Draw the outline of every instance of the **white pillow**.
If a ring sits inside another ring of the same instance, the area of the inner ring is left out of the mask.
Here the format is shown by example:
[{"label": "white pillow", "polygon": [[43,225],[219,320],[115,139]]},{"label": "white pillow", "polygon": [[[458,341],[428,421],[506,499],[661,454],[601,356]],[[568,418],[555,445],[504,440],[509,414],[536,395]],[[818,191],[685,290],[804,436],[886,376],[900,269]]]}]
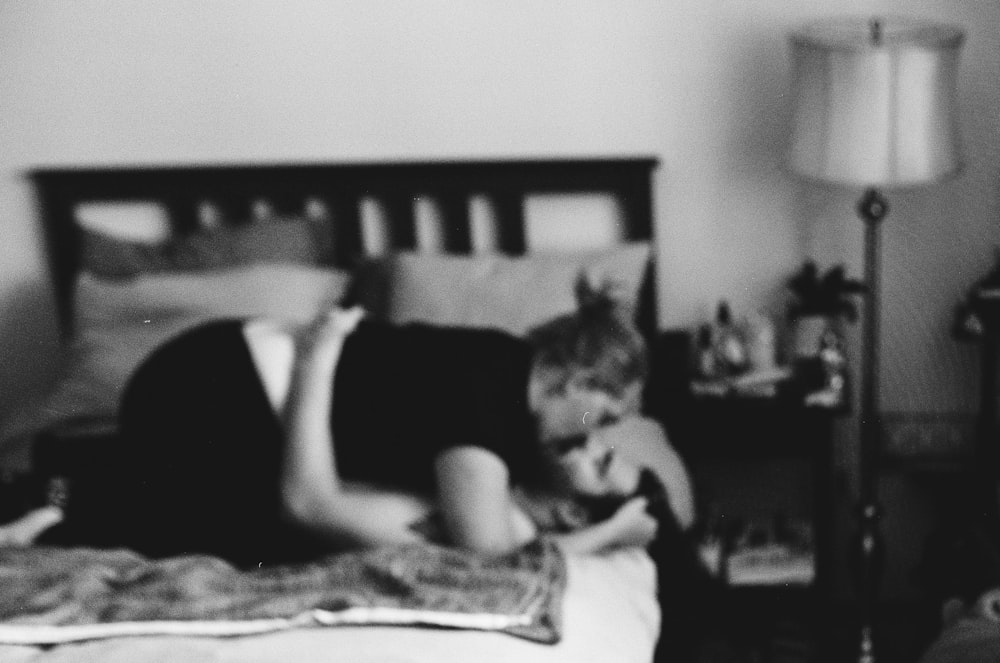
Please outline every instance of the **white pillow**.
[{"label": "white pillow", "polygon": [[43,407],[41,422],[45,427],[71,418],[115,417],[122,390],[134,370],[158,346],[183,331],[210,320],[228,318],[265,317],[303,323],[340,301],[349,281],[347,273],[337,270],[287,264],[260,264],[209,272],[144,275],[128,281],[111,281],[83,273],[76,286],[74,332],[61,375],[53,392]]},{"label": "white pillow", "polygon": [[369,266],[359,273],[359,301],[375,315],[394,323],[425,322],[448,325],[496,328],[521,336],[533,327],[554,317],[575,310],[574,283],[582,270],[595,285],[610,280],[621,286],[629,305],[635,307],[650,257],[649,244],[636,242],[605,250],[576,253],[535,254],[513,257],[497,254],[469,256],[456,256],[402,252],[392,254]]}]

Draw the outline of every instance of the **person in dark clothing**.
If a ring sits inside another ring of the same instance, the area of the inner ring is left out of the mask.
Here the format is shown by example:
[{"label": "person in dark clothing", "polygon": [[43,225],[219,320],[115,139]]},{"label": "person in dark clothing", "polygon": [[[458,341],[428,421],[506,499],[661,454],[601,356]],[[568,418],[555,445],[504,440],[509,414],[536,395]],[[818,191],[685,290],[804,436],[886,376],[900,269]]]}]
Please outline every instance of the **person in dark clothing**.
[{"label": "person in dark clothing", "polygon": [[489,554],[507,552],[538,535],[535,524],[518,505],[516,496],[547,494],[616,498],[618,506],[607,519],[562,533],[559,540],[567,550],[587,551],[652,542],[658,526],[645,497],[633,497],[639,485],[640,468],[619,458],[596,432],[637,412],[647,368],[643,339],[606,289],[594,289],[582,278],[576,286],[578,309],[538,327],[523,340],[498,331],[415,325],[394,326],[367,320],[359,310],[335,309],[303,329],[286,329],[270,321],[219,321],[189,331],[152,353],[131,379],[122,401],[119,497],[91,510],[91,520],[103,519],[105,526],[90,527],[95,542],[125,545],[154,556],[195,552],[214,553],[247,566],[322,551],[417,540],[412,524],[437,511],[448,543]]}]

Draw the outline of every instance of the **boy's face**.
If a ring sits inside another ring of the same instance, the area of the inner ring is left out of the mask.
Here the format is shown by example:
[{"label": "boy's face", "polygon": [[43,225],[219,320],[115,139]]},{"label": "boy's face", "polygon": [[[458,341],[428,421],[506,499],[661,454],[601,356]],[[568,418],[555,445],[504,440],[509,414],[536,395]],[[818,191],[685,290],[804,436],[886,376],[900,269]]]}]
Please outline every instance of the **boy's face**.
[{"label": "boy's face", "polygon": [[642,383],[638,381],[628,386],[618,395],[571,380],[562,393],[548,395],[538,409],[539,439],[553,458],[575,493],[592,496],[632,494],[638,484],[639,468],[617,456],[612,446],[593,433],[616,423],[625,417],[638,413],[641,403]]},{"label": "boy's face", "polygon": [[633,494],[638,486],[641,468],[615,452],[614,448],[605,442],[602,437],[595,432],[582,438],[582,442],[556,455],[556,462],[564,478],[576,495],[591,497],[624,496]]}]

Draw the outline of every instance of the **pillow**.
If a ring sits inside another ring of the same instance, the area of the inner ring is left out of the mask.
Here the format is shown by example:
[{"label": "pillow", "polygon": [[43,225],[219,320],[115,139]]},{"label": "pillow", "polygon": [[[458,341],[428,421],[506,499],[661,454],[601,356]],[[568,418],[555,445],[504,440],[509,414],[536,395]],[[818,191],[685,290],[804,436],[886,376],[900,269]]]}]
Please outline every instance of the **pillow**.
[{"label": "pillow", "polygon": [[86,227],[82,227],[82,269],[96,275],[111,278],[131,277],[144,273],[203,270],[267,262],[320,264],[328,258],[331,244],[329,231],[322,222],[295,217],[281,217],[172,237],[161,243],[148,243],[121,238]]},{"label": "pillow", "polygon": [[304,323],[341,300],[349,279],[346,273],[338,270],[292,265],[268,265],[262,264],[205,273],[146,275],[124,282],[108,280],[84,273],[77,282],[74,338],[70,343],[60,378],[42,410],[42,424],[46,427],[71,419],[115,416],[122,391],[133,371],[158,346],[183,331],[212,319],[261,316]]},{"label": "pillow", "polygon": [[73,215],[78,227],[120,239],[149,244],[159,243],[168,239],[172,235],[169,210],[161,201],[141,200],[98,201],[80,202],[73,207]]},{"label": "pillow", "polygon": [[628,304],[635,307],[650,255],[649,244],[640,242],[625,244],[611,249],[574,254],[568,253],[535,254],[515,257],[501,255],[457,256],[398,252],[363,266],[354,287],[354,297],[375,316],[395,323],[426,322],[447,325],[495,328],[523,336],[529,329],[558,315],[576,310],[573,286],[581,270],[596,284],[611,280],[623,287]]}]

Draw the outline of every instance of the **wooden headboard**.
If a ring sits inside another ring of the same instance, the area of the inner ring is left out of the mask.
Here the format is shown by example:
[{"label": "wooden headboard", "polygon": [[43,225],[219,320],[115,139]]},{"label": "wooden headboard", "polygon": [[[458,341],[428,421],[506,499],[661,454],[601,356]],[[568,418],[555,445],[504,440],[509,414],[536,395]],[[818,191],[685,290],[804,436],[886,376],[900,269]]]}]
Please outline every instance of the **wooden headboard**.
[{"label": "wooden headboard", "polygon": [[[391,248],[411,249],[416,247],[415,198],[433,198],[442,217],[443,250],[450,253],[467,253],[472,250],[469,207],[472,196],[489,199],[497,227],[497,250],[515,255],[526,251],[524,209],[525,197],[537,193],[608,193],[615,197],[622,212],[623,240],[649,240],[653,235],[651,177],[657,163],[654,158],[639,158],[326,164],[238,165],[37,170],[30,174],[39,196],[62,330],[67,332],[71,322],[73,285],[80,267],[81,234],[74,214],[78,205],[88,202],[153,201],[164,207],[175,232],[184,233],[197,229],[207,206],[224,219],[246,220],[253,205],[265,204],[273,212],[301,214],[307,205],[320,205],[330,220],[334,243],[334,266],[348,266],[362,253],[361,200],[375,198],[386,212]],[[640,325],[655,330],[655,306],[650,277],[640,308]]]}]

